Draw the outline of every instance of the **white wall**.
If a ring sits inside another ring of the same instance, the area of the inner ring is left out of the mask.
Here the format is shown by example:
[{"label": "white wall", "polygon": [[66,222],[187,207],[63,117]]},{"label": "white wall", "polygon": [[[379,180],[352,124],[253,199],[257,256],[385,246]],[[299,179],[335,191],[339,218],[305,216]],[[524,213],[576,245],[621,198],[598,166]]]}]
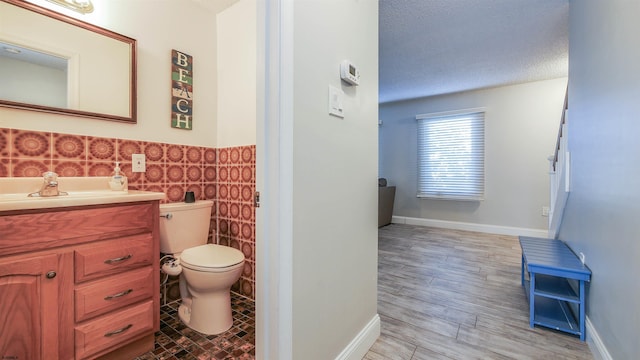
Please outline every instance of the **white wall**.
[{"label": "white wall", "polygon": [[256,22],[256,0],[241,0],[217,15],[218,70],[217,75],[219,92],[218,93],[217,132],[217,146],[221,148],[234,146],[251,145],[256,144],[256,49],[257,45]]},{"label": "white wall", "polygon": [[[15,60],[7,57],[0,56],[0,79],[3,79],[3,84],[0,88],[0,98],[12,101],[21,102],[29,102],[36,104],[48,106],[61,107],[67,106],[67,75],[63,70],[22,61]],[[12,74],[20,74],[20,77],[10,76]]]},{"label": "white wall", "polygon": [[[313,1],[301,0],[293,2],[293,150],[293,184],[292,188],[293,242],[292,266],[293,326],[292,333],[293,359],[324,360],[336,358],[347,346],[377,315],[377,178],[378,2],[370,0]],[[340,63],[347,58],[360,67],[361,85],[356,87],[348,86],[341,82],[339,75]],[[344,119],[328,115],[328,85],[344,89]]]},{"label": "white wall", "polygon": [[[18,110],[0,108],[0,127],[56,132],[203,146],[216,146],[217,83],[216,74],[217,63],[216,44],[216,10],[203,7],[196,2],[164,0],[146,1],[112,0],[94,0],[94,13],[83,15],[69,11],[44,0],[32,0],[37,4],[137,39],[138,70],[138,121],[135,125]],[[172,129],[170,125],[171,95],[171,49],[179,50],[194,57],[194,74],[193,131]]]},{"label": "white wall", "polygon": [[[571,190],[558,237],[568,242],[575,252],[583,252],[593,274],[587,293],[587,315],[612,359],[636,359],[640,353],[640,288],[637,277],[640,272],[640,190],[638,186],[640,175],[640,144],[638,140],[640,103],[640,49],[637,45],[640,26],[636,16],[640,13],[640,3],[636,1],[613,0],[609,1],[572,1],[570,7],[569,108],[569,150],[571,154]],[[595,335],[587,332],[588,337]]]},{"label": "white wall", "polygon": [[[384,122],[380,129],[380,158],[379,175],[388,179],[389,185],[397,185],[393,215],[407,217],[529,229],[547,229],[548,218],[541,216],[542,206],[548,206],[549,198],[547,157],[553,152],[562,111],[567,78],[551,80],[445,95],[400,102],[380,104],[380,119]],[[473,108],[485,107],[485,200],[477,202],[454,201],[416,198],[417,188],[417,156],[416,115],[421,114]]]}]

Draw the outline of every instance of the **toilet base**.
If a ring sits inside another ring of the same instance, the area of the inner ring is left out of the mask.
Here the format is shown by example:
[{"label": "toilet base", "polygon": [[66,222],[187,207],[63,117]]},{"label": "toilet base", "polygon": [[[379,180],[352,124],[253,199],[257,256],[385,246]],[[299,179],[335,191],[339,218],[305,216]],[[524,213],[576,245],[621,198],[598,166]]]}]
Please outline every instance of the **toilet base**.
[{"label": "toilet base", "polygon": [[189,327],[189,324],[191,316],[191,311],[190,307],[184,304],[180,304],[178,310],[178,314],[179,318],[183,323]]},{"label": "toilet base", "polygon": [[[194,330],[207,335],[216,335],[224,332],[228,330],[232,327],[233,323],[230,301],[217,301],[218,308],[209,307],[214,304],[203,304],[210,305],[205,308],[198,308],[200,302],[195,299],[184,299],[178,309],[178,315],[180,320],[188,327]],[[192,312],[196,313],[197,318],[192,318]],[[216,311],[211,311],[211,309],[216,309]]]}]

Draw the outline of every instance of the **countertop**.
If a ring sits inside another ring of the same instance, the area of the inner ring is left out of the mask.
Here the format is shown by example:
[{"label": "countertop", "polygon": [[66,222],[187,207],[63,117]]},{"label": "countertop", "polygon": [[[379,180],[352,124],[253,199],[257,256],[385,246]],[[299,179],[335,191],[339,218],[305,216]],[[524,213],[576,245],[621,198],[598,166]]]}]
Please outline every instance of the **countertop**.
[{"label": "countertop", "polygon": [[0,211],[26,210],[52,208],[120,203],[156,200],[161,200],[165,198],[165,194],[161,192],[155,192],[135,190],[121,191],[113,191],[109,189],[108,184],[109,177],[58,178],[58,190],[70,193],[66,195],[46,197],[28,197],[28,194],[39,190],[44,180],[39,177],[36,178],[0,178]]}]

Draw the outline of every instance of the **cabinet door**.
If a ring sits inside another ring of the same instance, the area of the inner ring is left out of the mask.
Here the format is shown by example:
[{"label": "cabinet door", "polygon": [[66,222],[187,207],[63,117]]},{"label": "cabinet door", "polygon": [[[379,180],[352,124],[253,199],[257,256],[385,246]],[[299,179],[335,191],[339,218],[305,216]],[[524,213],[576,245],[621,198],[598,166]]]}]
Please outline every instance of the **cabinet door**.
[{"label": "cabinet door", "polygon": [[57,254],[52,254],[17,260],[10,257],[0,260],[0,359],[45,359],[55,358],[59,351],[58,342],[58,298],[59,278],[56,273],[58,262]]}]

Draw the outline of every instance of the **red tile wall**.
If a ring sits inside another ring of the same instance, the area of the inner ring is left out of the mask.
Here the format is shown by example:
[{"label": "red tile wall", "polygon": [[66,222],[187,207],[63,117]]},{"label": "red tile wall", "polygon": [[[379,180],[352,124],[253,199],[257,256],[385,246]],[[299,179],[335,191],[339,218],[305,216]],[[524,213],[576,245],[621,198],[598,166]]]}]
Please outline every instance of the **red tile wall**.
[{"label": "red tile wall", "polygon": [[256,176],[255,172],[256,164],[255,145],[225,148],[218,149],[218,175],[217,212],[219,243],[239,249],[243,252],[245,259],[244,269],[240,279],[231,289],[250,298],[255,300],[255,210],[253,196],[255,192]]},{"label": "red tile wall", "polygon": [[[240,279],[231,289],[255,300],[255,211],[253,200],[255,189],[255,145],[216,149],[212,148],[100,137],[0,128],[0,177],[38,177],[50,169],[62,177],[110,176],[117,161],[121,162],[120,167],[128,177],[129,189],[165,192],[168,198],[162,202],[182,202],[185,191],[193,191],[197,199],[214,199],[211,222],[209,240],[241,250],[246,258],[244,271]],[[144,153],[146,157],[146,173],[131,173],[131,155]]]}]

